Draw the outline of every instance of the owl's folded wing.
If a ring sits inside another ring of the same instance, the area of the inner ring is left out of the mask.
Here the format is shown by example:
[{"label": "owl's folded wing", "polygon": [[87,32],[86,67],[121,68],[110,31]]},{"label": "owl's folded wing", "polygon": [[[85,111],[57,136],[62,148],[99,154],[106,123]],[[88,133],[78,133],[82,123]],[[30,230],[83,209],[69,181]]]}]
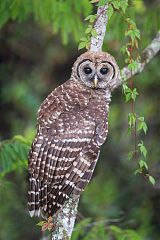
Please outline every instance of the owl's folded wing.
[{"label": "owl's folded wing", "polygon": [[98,153],[98,148],[92,142],[95,132],[95,121],[87,116],[85,111],[81,112],[78,108],[73,111],[67,112],[67,111],[60,114],[58,119],[53,122],[48,122],[46,128],[43,124],[39,126],[37,135],[32,145],[32,149],[30,153],[29,160],[30,185],[29,196],[29,207],[31,215],[35,214],[39,215],[40,209],[50,215],[57,211],[63,204],[66,199],[74,192],[79,194],[84,188],[91,176],[94,168]]}]

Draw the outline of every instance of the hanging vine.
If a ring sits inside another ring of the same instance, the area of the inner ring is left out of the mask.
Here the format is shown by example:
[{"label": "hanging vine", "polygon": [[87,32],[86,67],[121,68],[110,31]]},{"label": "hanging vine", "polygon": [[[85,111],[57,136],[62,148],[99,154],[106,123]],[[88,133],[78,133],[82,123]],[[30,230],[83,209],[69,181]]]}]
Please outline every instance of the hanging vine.
[{"label": "hanging vine", "polygon": [[[128,115],[128,133],[131,134],[134,141],[134,145],[133,150],[129,151],[128,155],[128,159],[131,160],[136,159],[138,166],[136,170],[135,169],[135,174],[139,173],[149,180],[150,183],[154,185],[155,181],[154,177],[149,174],[149,169],[147,161],[147,150],[142,139],[139,139],[139,133],[143,132],[146,134],[148,129],[147,125],[143,116],[139,116],[136,112],[136,101],[138,94],[139,96],[137,89],[134,85],[133,77],[129,79],[129,84],[125,83],[123,84],[122,88],[126,103],[131,103],[131,111]],[[111,18],[114,13],[119,13],[123,17],[124,21],[127,25],[126,31],[125,32],[126,44],[121,48],[121,52],[126,55],[125,62],[127,64],[132,76],[134,72],[138,66],[138,62],[140,61],[140,57],[138,49],[139,46],[138,43],[140,39],[140,31],[137,27],[135,22],[130,18],[127,12],[127,8],[129,7],[128,0],[113,0],[115,1],[107,0],[92,0],[91,3],[96,3],[98,7],[101,6],[107,5],[107,15],[109,19]],[[88,49],[90,48],[90,44],[91,38],[97,36],[97,32],[94,26],[96,21],[99,16],[96,14],[92,14],[84,19],[89,22],[86,28],[84,37],[80,39],[80,42],[78,48],[79,49],[85,48]]]}]

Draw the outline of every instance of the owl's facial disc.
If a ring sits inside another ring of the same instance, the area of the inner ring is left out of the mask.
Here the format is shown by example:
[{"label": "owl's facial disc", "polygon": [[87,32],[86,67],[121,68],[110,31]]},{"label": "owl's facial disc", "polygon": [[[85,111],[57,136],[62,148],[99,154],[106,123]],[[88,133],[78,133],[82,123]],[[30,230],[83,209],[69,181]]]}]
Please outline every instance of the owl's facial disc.
[{"label": "owl's facial disc", "polygon": [[119,77],[119,69],[117,64],[115,60],[110,54],[103,52],[93,53],[95,52],[86,52],[80,56],[74,64],[73,67],[72,76],[82,84],[90,88],[97,89],[109,89],[109,91],[112,91],[117,85]]},{"label": "owl's facial disc", "polygon": [[107,87],[108,84],[107,83],[114,78],[115,74],[114,66],[110,62],[106,61],[105,61],[98,63],[94,63],[89,59],[84,59],[78,64],[77,69],[77,74],[79,78],[83,83],[89,87],[97,89]]}]

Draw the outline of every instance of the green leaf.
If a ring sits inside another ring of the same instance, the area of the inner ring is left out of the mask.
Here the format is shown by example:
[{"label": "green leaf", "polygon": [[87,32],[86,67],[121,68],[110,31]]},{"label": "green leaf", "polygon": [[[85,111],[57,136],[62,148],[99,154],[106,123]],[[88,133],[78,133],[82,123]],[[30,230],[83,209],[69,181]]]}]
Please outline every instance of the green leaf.
[{"label": "green leaf", "polygon": [[123,45],[120,49],[120,53],[121,51],[124,55],[127,51],[127,48],[125,44],[124,47]]},{"label": "green leaf", "polygon": [[139,39],[141,39],[140,32],[137,28],[135,31],[136,38],[137,37]]},{"label": "green leaf", "polygon": [[132,98],[131,97],[131,93],[127,93],[126,96],[126,102],[129,102]]},{"label": "green leaf", "polygon": [[128,124],[130,128],[135,126],[136,118],[136,114],[134,113],[129,113],[128,116]]},{"label": "green leaf", "polygon": [[128,6],[128,0],[120,0],[120,6],[123,12],[124,13],[125,13]]},{"label": "green leaf", "polygon": [[113,2],[112,0],[112,3],[115,9],[119,9],[120,7],[120,2],[118,0],[114,0]]},{"label": "green leaf", "polygon": [[142,173],[141,169],[136,169],[134,173],[135,175],[140,174]]},{"label": "green leaf", "polygon": [[85,18],[85,20],[91,22],[89,23],[93,23],[96,19],[97,15],[96,14],[94,15],[90,15]]},{"label": "green leaf", "polygon": [[90,42],[87,42],[86,45],[86,49],[89,50],[90,44]]},{"label": "green leaf", "polygon": [[144,121],[144,117],[139,117],[138,120],[140,121]]},{"label": "green leaf", "polygon": [[28,143],[27,139],[25,138],[21,135],[15,135],[13,138],[13,140],[16,140],[23,143]]},{"label": "green leaf", "polygon": [[146,162],[145,161],[141,159],[139,162],[139,165],[141,169],[146,168],[144,169],[148,170],[148,166]]},{"label": "green leaf", "polygon": [[87,38],[83,37],[79,39],[83,42],[86,42],[87,40]]},{"label": "green leaf", "polygon": [[135,101],[138,94],[137,89],[135,87],[132,91],[131,96],[131,98]]},{"label": "green leaf", "polygon": [[125,84],[123,84],[123,93],[124,93],[126,98],[126,102],[131,101],[129,100],[134,100],[135,101],[138,94],[137,90],[135,87],[133,90],[130,88]]},{"label": "green leaf", "polygon": [[107,4],[108,0],[99,0],[98,5],[99,6],[105,6],[103,5]]},{"label": "green leaf", "polygon": [[128,88],[128,87],[126,83],[125,82],[122,86],[122,90],[124,94],[125,94]]},{"label": "green leaf", "polygon": [[144,121],[144,117],[139,117],[138,120],[138,129],[137,127],[138,131],[143,130],[145,134],[146,134],[146,133],[148,129],[146,122]]},{"label": "green leaf", "polygon": [[134,151],[130,151],[127,155],[127,159],[130,160],[133,158]]},{"label": "green leaf", "polygon": [[151,184],[154,186],[156,182],[154,177],[150,175],[148,176],[150,177],[148,177]]},{"label": "green leaf", "polygon": [[41,221],[36,224],[36,225],[41,227],[47,222],[45,221]]},{"label": "green leaf", "polygon": [[145,122],[142,123],[142,128],[145,134],[146,134],[148,128]]},{"label": "green leaf", "polygon": [[109,19],[111,18],[114,12],[112,5],[110,4],[107,10],[107,14]]},{"label": "green leaf", "polygon": [[85,31],[86,34],[89,34],[91,32],[93,28],[92,29],[92,25],[88,25],[87,29]]},{"label": "green leaf", "polygon": [[147,154],[147,150],[143,143],[143,141],[140,141],[142,142],[138,144],[138,146],[140,150],[140,151],[146,159]]},{"label": "green leaf", "polygon": [[78,48],[79,50],[85,48],[86,46],[86,42],[80,42],[78,46]]},{"label": "green leaf", "polygon": [[112,226],[109,226],[109,229],[114,232],[120,234],[122,233],[122,230],[118,227],[114,225],[110,225]]},{"label": "green leaf", "polygon": [[93,28],[91,31],[91,35],[94,37],[98,36],[97,35],[97,33],[95,29]]},{"label": "green leaf", "polygon": [[138,67],[138,62],[134,60],[128,65],[128,68],[132,71],[136,70]]}]

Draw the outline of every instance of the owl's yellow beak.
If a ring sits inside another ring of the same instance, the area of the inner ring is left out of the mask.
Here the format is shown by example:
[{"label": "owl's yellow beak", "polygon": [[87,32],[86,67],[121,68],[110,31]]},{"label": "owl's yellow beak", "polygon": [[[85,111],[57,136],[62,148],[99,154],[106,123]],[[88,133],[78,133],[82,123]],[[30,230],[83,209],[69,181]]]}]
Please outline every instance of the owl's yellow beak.
[{"label": "owl's yellow beak", "polygon": [[94,87],[97,88],[98,80],[97,76],[96,74],[93,82],[94,82]]}]

